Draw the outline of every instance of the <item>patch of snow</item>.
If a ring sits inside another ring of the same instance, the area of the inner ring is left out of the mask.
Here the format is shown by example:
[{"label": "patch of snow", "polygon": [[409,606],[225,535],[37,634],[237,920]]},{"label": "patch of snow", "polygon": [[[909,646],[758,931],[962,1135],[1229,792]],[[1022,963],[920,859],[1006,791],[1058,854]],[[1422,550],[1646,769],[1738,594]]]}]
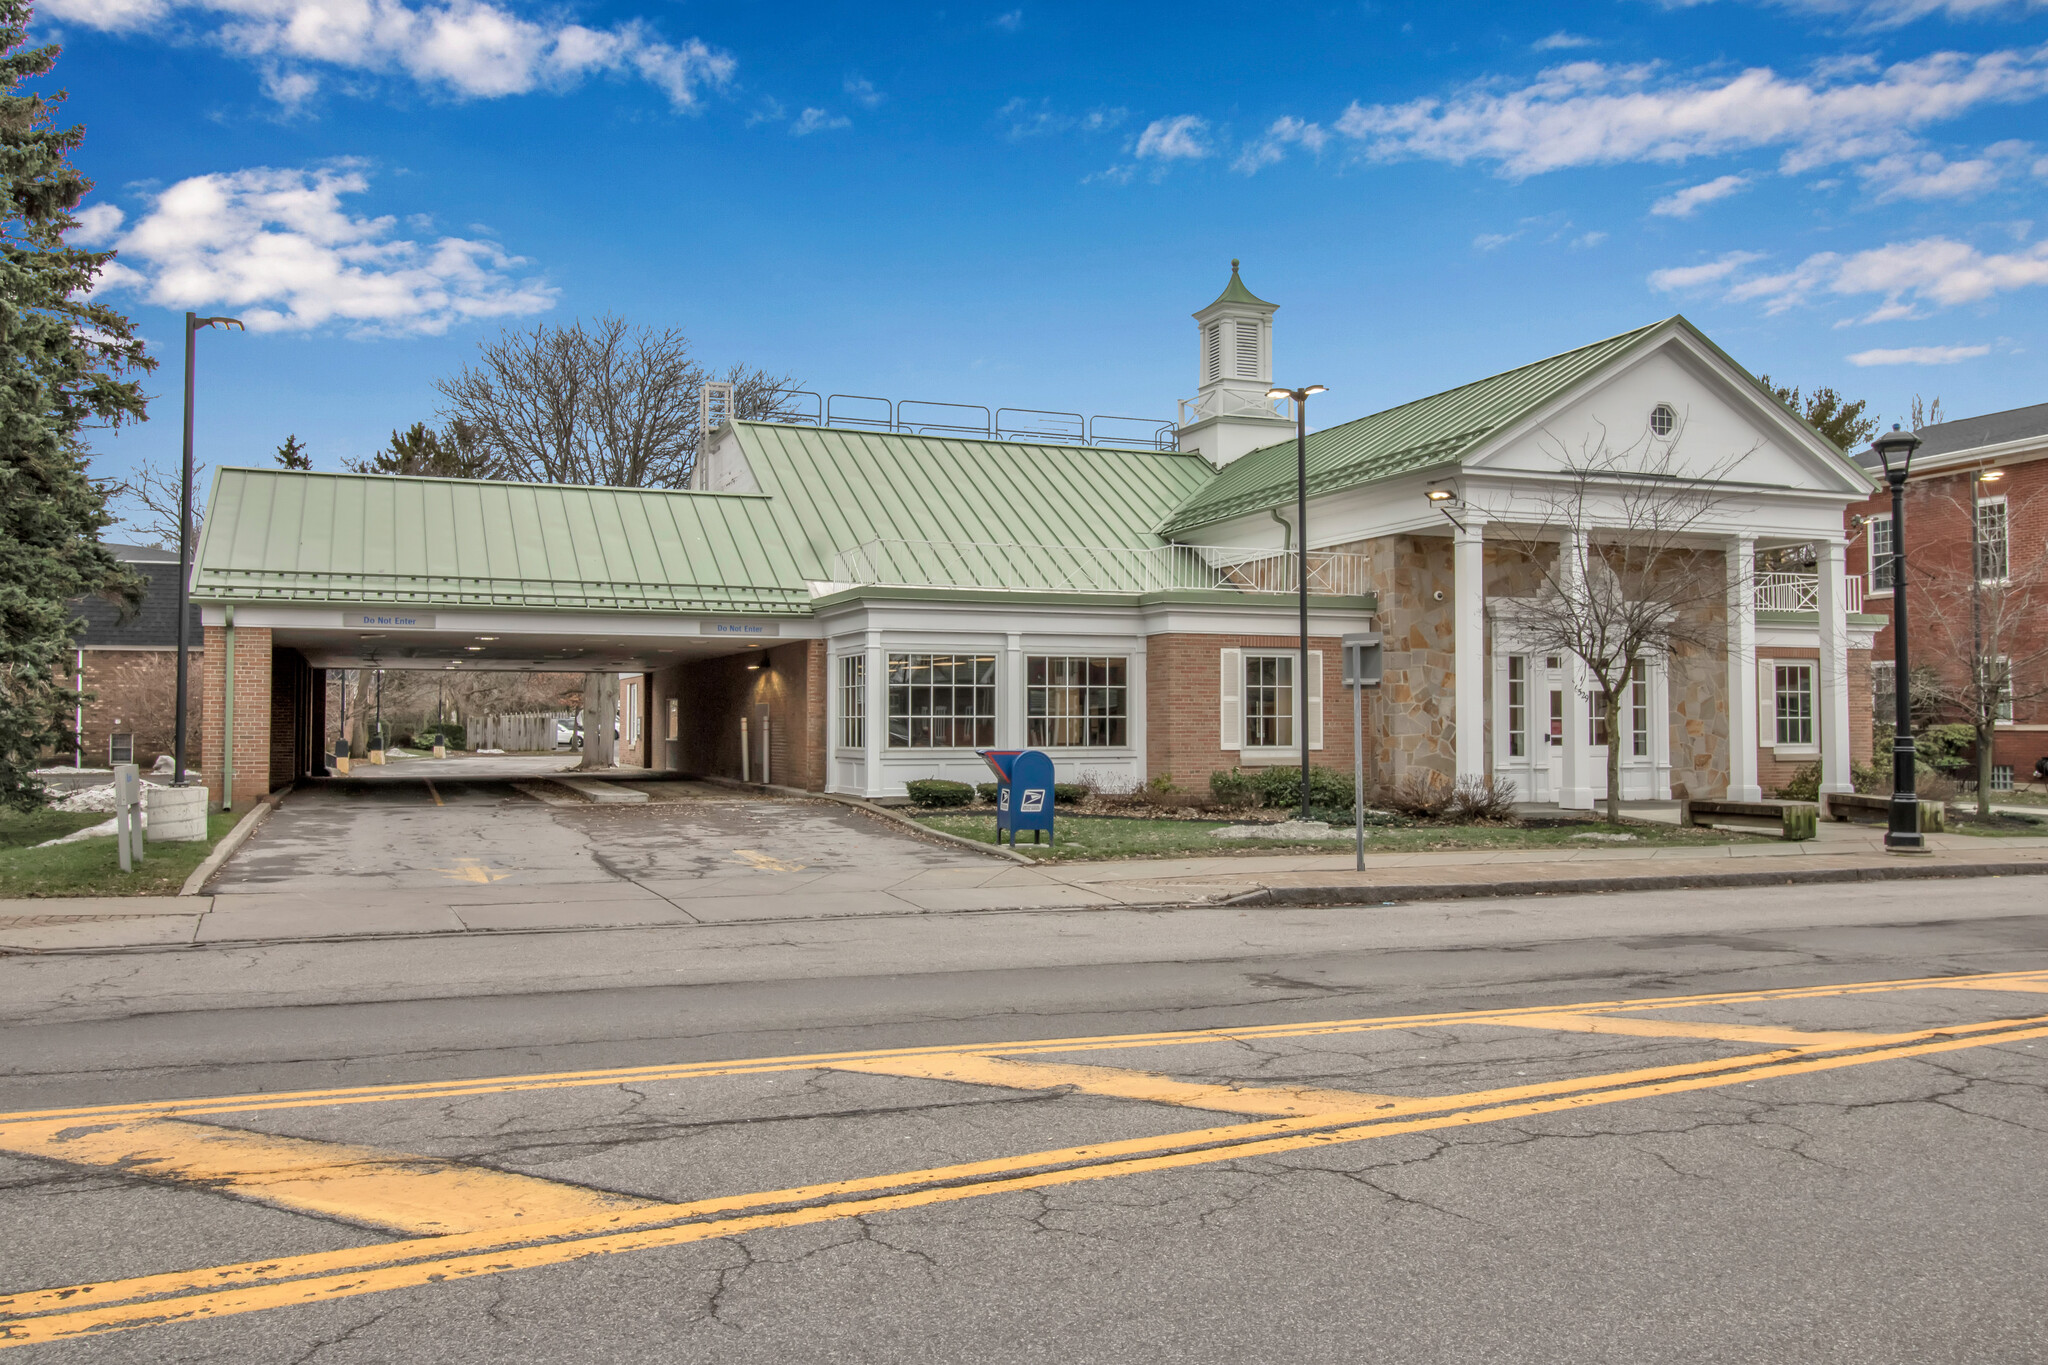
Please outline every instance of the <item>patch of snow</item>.
[{"label": "patch of snow", "polygon": [[[99,824],[75,831],[73,833],[40,843],[36,847],[48,847],[65,844],[95,837],[109,837],[115,835],[117,821],[111,818]],[[147,823],[146,816],[144,822],[146,833]]]},{"label": "patch of snow", "polygon": [[[81,788],[51,803],[50,809],[71,813],[88,812],[113,812],[115,808],[114,797],[114,784],[110,783]],[[160,789],[169,785],[143,781],[141,785],[145,792],[154,787]]]},{"label": "patch of snow", "polygon": [[1324,839],[1333,837],[1333,827],[1326,821],[1293,819],[1271,824],[1239,824],[1225,826],[1211,831],[1214,837],[1225,839]]},{"label": "patch of snow", "polygon": [[1584,832],[1570,835],[1569,839],[1575,841],[1618,843],[1635,841],[1640,837],[1634,833],[1616,832]]}]

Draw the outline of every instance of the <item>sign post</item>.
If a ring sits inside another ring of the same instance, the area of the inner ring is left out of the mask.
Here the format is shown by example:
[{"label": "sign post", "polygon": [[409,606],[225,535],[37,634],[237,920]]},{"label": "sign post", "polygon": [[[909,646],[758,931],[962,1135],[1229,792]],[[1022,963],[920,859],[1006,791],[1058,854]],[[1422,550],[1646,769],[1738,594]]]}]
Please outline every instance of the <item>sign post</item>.
[{"label": "sign post", "polygon": [[1382,675],[1382,646],[1379,632],[1346,634],[1341,640],[1343,658],[1342,683],[1351,691],[1353,710],[1354,757],[1354,806],[1356,865],[1361,872],[1364,868],[1363,845],[1363,820],[1365,777],[1364,753],[1363,694],[1366,688],[1378,689]]}]

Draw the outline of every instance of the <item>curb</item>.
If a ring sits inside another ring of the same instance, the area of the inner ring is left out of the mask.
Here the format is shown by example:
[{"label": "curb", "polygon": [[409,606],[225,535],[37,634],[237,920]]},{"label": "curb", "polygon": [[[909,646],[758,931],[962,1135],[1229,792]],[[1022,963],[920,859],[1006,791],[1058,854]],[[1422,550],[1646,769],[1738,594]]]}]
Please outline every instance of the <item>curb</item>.
[{"label": "curb", "polygon": [[238,822],[209,855],[188,877],[177,894],[181,897],[199,895],[207,883],[270,816],[288,793],[288,788],[267,795]]},{"label": "curb", "polygon": [[1319,906],[1448,900],[1595,894],[1607,892],[1642,892],[1888,881],[2048,875],[2048,862],[2022,863],[1931,865],[1919,864],[1854,868],[1569,878],[1439,884],[1396,884],[1257,888],[1210,904],[1221,906]]},{"label": "curb", "polygon": [[860,798],[759,783],[743,783],[730,778],[708,776],[698,779],[707,783],[748,791],[769,792],[786,796],[835,802],[896,824],[920,837],[957,846],[1024,865],[1035,865],[1036,860],[998,845],[990,845],[931,828],[892,809]]}]

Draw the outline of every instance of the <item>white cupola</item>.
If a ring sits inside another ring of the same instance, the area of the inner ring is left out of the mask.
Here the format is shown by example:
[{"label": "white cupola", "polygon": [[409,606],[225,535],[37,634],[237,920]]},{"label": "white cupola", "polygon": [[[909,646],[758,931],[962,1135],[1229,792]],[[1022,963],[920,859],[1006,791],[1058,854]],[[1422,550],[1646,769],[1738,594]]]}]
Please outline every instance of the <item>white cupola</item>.
[{"label": "white cupola", "polygon": [[1265,396],[1271,385],[1271,319],[1278,306],[1255,297],[1241,282],[1238,260],[1232,259],[1230,282],[1213,302],[1193,315],[1198,327],[1199,385],[1197,397],[1183,401],[1177,444],[1181,450],[1199,452],[1219,469],[1246,453],[1284,438],[1294,426]]}]

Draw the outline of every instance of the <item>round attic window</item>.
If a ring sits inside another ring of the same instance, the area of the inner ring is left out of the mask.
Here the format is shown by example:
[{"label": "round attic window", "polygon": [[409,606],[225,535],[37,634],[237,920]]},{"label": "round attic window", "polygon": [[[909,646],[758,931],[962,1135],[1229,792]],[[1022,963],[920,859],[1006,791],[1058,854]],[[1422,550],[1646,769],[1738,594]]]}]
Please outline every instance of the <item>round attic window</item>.
[{"label": "round attic window", "polygon": [[1650,415],[1650,428],[1657,437],[1666,437],[1672,434],[1677,424],[1677,415],[1674,408],[1669,403],[1659,403],[1653,409]]}]

